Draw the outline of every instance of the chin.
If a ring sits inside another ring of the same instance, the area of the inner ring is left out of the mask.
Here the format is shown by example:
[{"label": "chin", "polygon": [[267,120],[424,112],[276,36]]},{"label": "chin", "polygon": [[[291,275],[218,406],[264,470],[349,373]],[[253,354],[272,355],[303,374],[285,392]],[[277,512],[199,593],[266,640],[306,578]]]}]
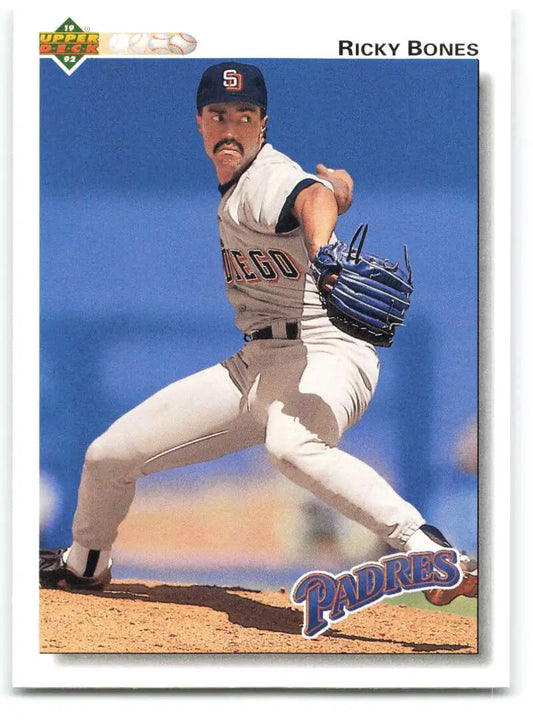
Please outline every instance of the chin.
[{"label": "chin", "polygon": [[218,156],[214,161],[216,167],[222,170],[229,170],[233,173],[239,172],[237,171],[244,166],[244,159],[240,156],[224,155]]}]

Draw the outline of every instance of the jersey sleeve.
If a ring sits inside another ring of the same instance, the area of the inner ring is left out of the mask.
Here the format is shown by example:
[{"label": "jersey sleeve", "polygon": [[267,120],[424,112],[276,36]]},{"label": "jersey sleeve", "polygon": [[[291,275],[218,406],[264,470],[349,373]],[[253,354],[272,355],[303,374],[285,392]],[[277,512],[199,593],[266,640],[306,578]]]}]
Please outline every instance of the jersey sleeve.
[{"label": "jersey sleeve", "polygon": [[241,208],[239,212],[240,222],[255,230],[277,234],[289,232],[297,227],[299,223],[292,213],[293,205],[299,193],[305,188],[318,182],[333,190],[331,184],[325,180],[290,165],[278,164],[270,166],[269,170],[262,170],[262,174],[256,174],[247,179],[242,191]]}]

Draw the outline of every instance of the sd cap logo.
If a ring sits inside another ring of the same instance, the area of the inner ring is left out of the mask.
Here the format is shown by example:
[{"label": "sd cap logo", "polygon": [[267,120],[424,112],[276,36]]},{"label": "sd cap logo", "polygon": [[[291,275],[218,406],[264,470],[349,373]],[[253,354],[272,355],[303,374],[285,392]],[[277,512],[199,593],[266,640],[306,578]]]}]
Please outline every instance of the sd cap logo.
[{"label": "sd cap logo", "polygon": [[226,69],[223,73],[223,86],[229,91],[238,92],[242,91],[242,76],[237,70],[233,69]]}]

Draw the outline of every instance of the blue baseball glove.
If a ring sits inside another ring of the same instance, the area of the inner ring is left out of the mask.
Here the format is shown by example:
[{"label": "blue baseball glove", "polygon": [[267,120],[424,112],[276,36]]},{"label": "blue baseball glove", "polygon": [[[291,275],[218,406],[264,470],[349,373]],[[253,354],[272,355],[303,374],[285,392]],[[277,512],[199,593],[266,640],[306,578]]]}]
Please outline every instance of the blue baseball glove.
[{"label": "blue baseball glove", "polygon": [[[359,226],[349,246],[341,241],[321,247],[311,264],[311,269],[324,306],[332,323],[348,334],[377,346],[391,347],[396,327],[402,326],[413,289],[411,268],[405,245],[404,250],[407,272],[401,269],[399,264],[372,254],[362,255],[361,251],[368,229],[368,224]],[[334,274],[334,286],[325,286],[327,274]],[[357,251],[353,254],[353,247],[360,234],[361,236]]]}]

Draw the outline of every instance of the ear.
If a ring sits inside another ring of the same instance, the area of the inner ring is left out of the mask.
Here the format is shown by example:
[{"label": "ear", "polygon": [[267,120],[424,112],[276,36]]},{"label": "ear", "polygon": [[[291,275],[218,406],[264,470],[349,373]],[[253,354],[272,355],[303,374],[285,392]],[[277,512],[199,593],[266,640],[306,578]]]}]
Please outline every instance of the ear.
[{"label": "ear", "polygon": [[198,131],[202,134],[202,116],[198,114],[196,114],[196,119]]},{"label": "ear", "polygon": [[260,130],[261,139],[262,141],[265,135],[267,126],[267,122],[269,118],[270,117],[266,116],[260,121],[262,122]]}]

